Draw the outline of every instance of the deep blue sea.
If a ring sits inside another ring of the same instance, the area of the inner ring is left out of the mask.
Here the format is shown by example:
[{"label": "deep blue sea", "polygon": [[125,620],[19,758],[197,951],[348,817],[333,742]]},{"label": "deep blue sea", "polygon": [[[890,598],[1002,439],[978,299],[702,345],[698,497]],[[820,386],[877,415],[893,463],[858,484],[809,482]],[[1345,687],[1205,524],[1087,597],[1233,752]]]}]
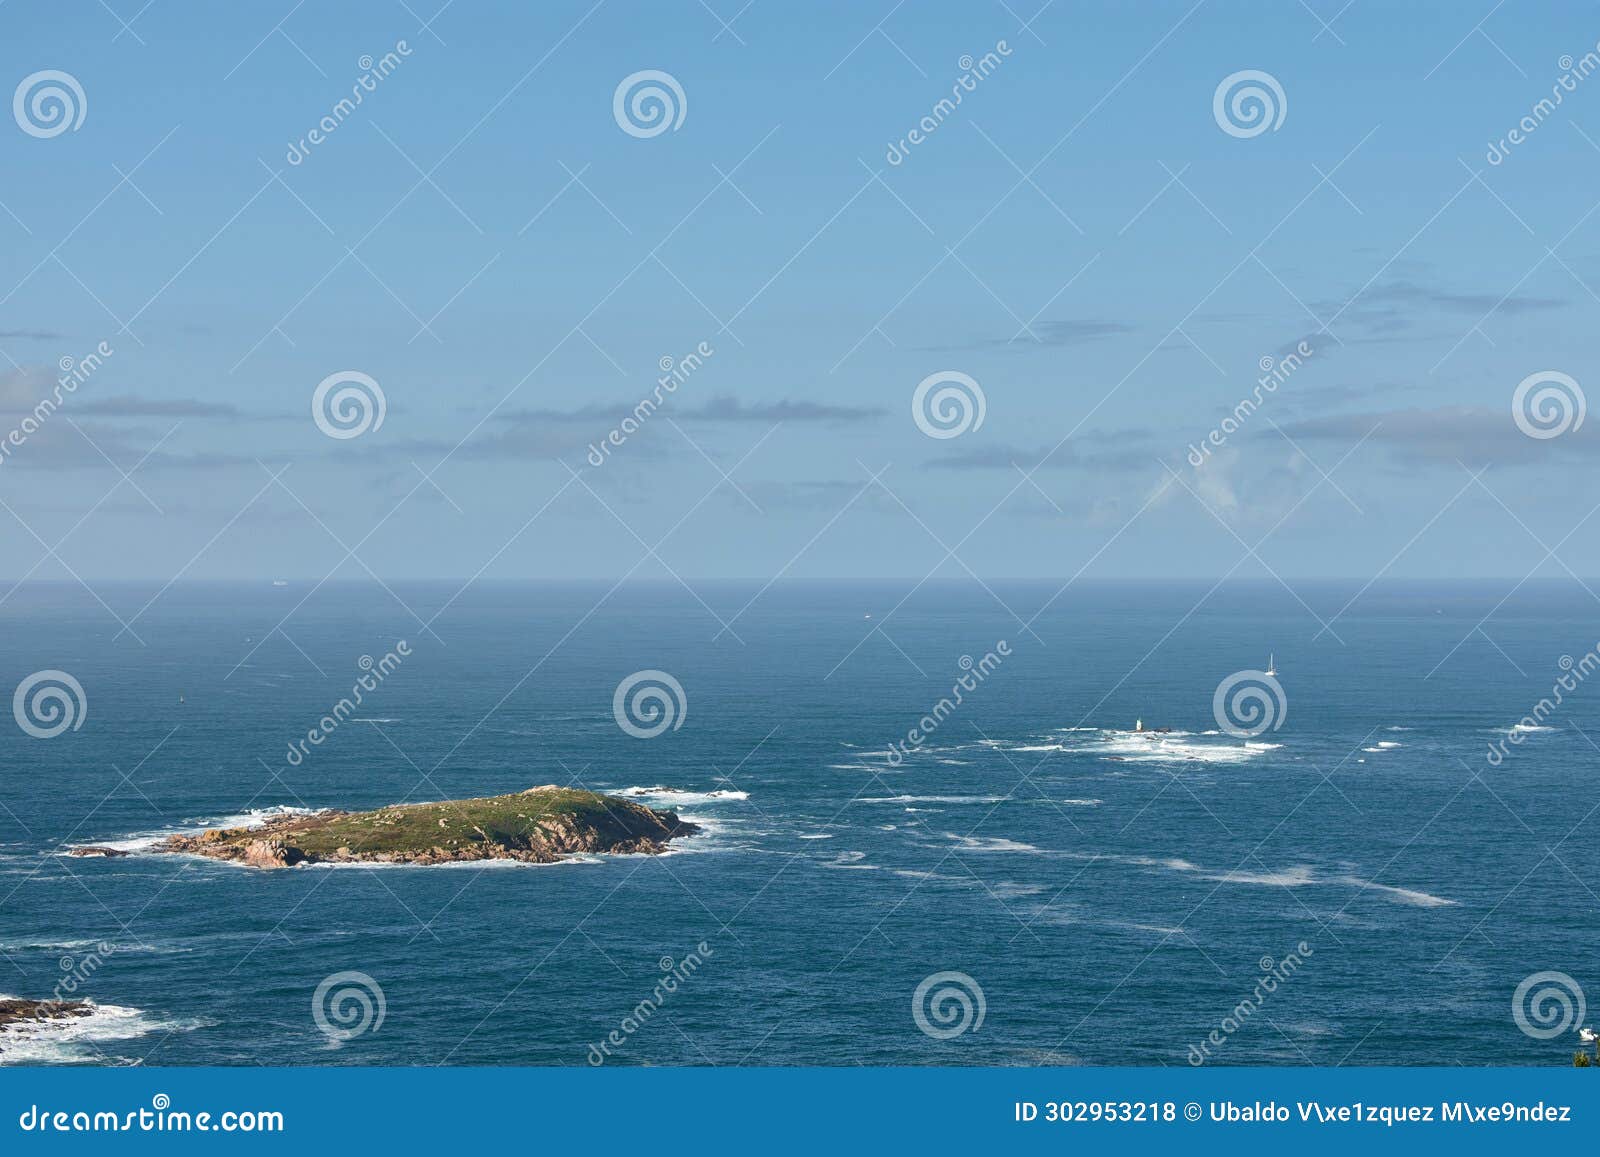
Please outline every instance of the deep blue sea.
[{"label": "deep blue sea", "polygon": [[[1568,1030],[1544,1040],[1518,1027],[1513,994],[1530,975],[1559,971],[1600,998],[1596,922],[1600,686],[1581,682],[1494,766],[1485,756],[1600,639],[1596,600],[1577,583],[1440,585],[1272,584],[1000,584],[811,584],[581,585],[289,585],[97,586],[109,609],[78,586],[23,586],[0,605],[0,691],[43,669],[69,672],[84,689],[79,726],[46,740],[0,725],[0,993],[45,998],[69,975],[102,1012],[71,1027],[0,1042],[0,1061],[181,1064],[588,1064],[613,1031],[607,1064],[1188,1064],[1212,1032],[1208,1064],[1569,1064],[1578,1010],[1541,1009]],[[346,808],[501,793],[550,782],[628,794],[705,826],[666,856],[591,856],[556,865],[255,869],[138,851],[157,835],[281,808]],[[1233,672],[1263,668],[1271,654],[1284,697],[1275,728],[1247,741],[1219,732],[1212,695]],[[647,740],[625,733],[612,712],[617,685],[641,669],[669,672],[684,689],[680,725]],[[320,982],[349,971],[371,978],[374,1016],[349,1040],[319,1028],[313,1007]],[[412,652],[322,744],[293,766],[290,749],[400,639]],[[904,758],[887,754],[1002,639],[1009,653]],[[126,859],[69,858],[63,850],[92,843],[136,849]],[[657,985],[693,953],[698,965],[662,997]],[[1284,977],[1257,997],[1264,964]]]}]

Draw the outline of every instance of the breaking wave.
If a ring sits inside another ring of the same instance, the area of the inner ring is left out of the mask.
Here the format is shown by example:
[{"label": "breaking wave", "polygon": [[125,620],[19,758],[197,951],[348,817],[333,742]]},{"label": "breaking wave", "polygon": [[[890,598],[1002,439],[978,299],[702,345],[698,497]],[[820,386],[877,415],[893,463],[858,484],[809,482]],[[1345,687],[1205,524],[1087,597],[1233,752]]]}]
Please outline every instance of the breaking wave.
[{"label": "breaking wave", "polygon": [[216,1023],[208,1020],[164,1020],[137,1008],[89,1002],[87,1015],[37,1022],[15,1022],[0,1030],[0,1065],[35,1064],[103,1064],[108,1062],[138,1063],[139,1058],[108,1057],[105,1045],[134,1040],[155,1034],[189,1031]]},{"label": "breaking wave", "polygon": [[634,786],[622,789],[616,794],[628,797],[669,800],[676,803],[697,804],[747,800],[750,796],[743,790],[719,789],[703,792],[680,789],[657,785],[648,787]]}]

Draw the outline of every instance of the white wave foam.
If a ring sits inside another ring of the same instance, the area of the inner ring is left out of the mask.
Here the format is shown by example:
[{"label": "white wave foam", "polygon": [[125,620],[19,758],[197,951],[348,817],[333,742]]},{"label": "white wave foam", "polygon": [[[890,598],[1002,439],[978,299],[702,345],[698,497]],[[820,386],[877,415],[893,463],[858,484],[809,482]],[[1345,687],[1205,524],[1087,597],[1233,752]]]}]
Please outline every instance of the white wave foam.
[{"label": "white wave foam", "polygon": [[1268,886],[1298,887],[1313,885],[1342,885],[1384,893],[1403,903],[1421,907],[1454,906],[1457,902],[1414,889],[1379,884],[1353,875],[1319,876],[1308,866],[1299,865],[1276,871],[1252,872],[1234,872],[1204,875],[1202,878],[1219,882]]},{"label": "white wave foam", "polygon": [[1047,911],[1035,918],[1045,923],[1068,926],[1085,925],[1129,932],[1137,932],[1169,938],[1174,936],[1188,938],[1190,933],[1180,927],[1148,924],[1135,921],[1110,918],[1100,918],[1074,911],[1055,912]]},{"label": "white wave foam", "polygon": [[1297,865],[1283,869],[1262,871],[1246,871],[1237,869],[1223,873],[1203,873],[1201,878],[1221,883],[1248,884],[1266,886],[1297,887],[1322,882],[1317,879],[1309,866]]},{"label": "white wave foam", "polygon": [[989,796],[932,795],[925,796],[911,795],[897,795],[886,797],[864,797],[855,801],[860,803],[875,804],[945,803],[964,804],[998,803],[1011,797]]},{"label": "white wave foam", "polygon": [[1397,901],[1419,907],[1431,907],[1456,906],[1457,902],[1414,889],[1379,884],[1352,876],[1336,877],[1337,882],[1347,883],[1352,886],[1385,893],[1394,897]]},{"label": "white wave foam", "polygon": [[674,839],[659,855],[663,857],[735,852],[780,855],[791,855],[755,841],[757,837],[774,835],[773,831],[754,828],[747,824],[699,813],[681,812],[680,819],[696,825],[701,830],[690,836]]},{"label": "white wave foam", "polygon": [[1249,871],[1238,869],[1222,872],[1197,865],[1183,859],[1070,852],[1062,854],[1071,859],[1102,860],[1144,867],[1153,867],[1197,876],[1202,879],[1222,884],[1287,887],[1324,886],[1344,886],[1383,893],[1399,902],[1421,907],[1455,906],[1458,902],[1416,889],[1379,884],[1349,873],[1330,876],[1319,875],[1310,865],[1293,865],[1286,868]]},{"label": "white wave foam", "polygon": [[1071,750],[1102,755],[1126,762],[1143,763],[1161,763],[1194,762],[1229,764],[1242,763],[1276,749],[1282,745],[1262,742],[1218,742],[1208,737],[1192,737],[1192,733],[1175,731],[1164,733],[1140,732],[1107,732],[1102,739]]},{"label": "white wave foam", "polygon": [[686,804],[703,804],[730,801],[741,801],[749,799],[748,792],[729,789],[717,789],[706,792],[700,792],[657,785],[648,787],[635,786],[622,789],[616,794],[629,797],[659,799]]},{"label": "white wave foam", "polygon": [[141,1009],[88,1001],[90,1011],[85,1015],[47,1021],[13,1023],[0,1030],[0,1065],[104,1063],[108,1057],[100,1045],[136,1039],[158,1033],[189,1031],[216,1023],[204,1020],[166,1020],[151,1017]]},{"label": "white wave foam", "polygon": [[1103,926],[1110,928],[1142,932],[1161,935],[1165,937],[1178,936],[1188,938],[1189,933],[1180,927],[1148,924],[1131,921],[1109,919],[1100,921]]},{"label": "white wave foam", "polygon": [[0,953],[43,952],[75,954],[80,952],[103,954],[151,953],[168,954],[188,952],[193,949],[143,941],[122,940],[110,936],[100,939],[28,940],[0,940]]},{"label": "white wave foam", "polygon": [[109,943],[109,940],[71,939],[67,940],[0,940],[0,951],[9,952],[32,951],[59,951],[74,952],[85,949],[98,949],[100,945]]},{"label": "white wave foam", "polygon": [[1155,858],[1143,856],[1112,856],[1101,855],[1082,857],[1089,858],[1109,859],[1139,866],[1159,867],[1178,872],[1192,873],[1202,871],[1199,867],[1188,861],[1180,858]]},{"label": "white wave foam", "polygon": [[989,853],[1027,853],[1042,854],[1040,849],[1033,845],[999,837],[961,836],[955,833],[941,833],[947,838],[958,842],[958,850]]},{"label": "white wave foam", "polygon": [[833,860],[821,862],[821,867],[840,870],[880,870],[879,866],[864,862],[867,853],[859,851],[848,851],[837,854]]}]

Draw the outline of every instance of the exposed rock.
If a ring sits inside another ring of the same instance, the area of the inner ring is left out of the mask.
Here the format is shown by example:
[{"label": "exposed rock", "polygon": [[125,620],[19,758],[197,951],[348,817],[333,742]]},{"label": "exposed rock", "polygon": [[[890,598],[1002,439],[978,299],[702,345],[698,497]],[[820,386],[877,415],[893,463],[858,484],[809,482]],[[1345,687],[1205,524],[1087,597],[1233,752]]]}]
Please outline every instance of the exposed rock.
[{"label": "exposed rock", "polygon": [[0,1030],[16,1024],[42,1023],[90,1015],[94,1007],[86,1001],[36,1000],[13,998],[0,998]]},{"label": "exposed rock", "polygon": [[129,851],[100,846],[84,846],[70,849],[67,854],[76,857],[92,857],[115,858],[129,856]]},{"label": "exposed rock", "polygon": [[245,844],[240,857],[243,862],[251,866],[269,868],[292,866],[306,858],[303,852],[279,839],[254,839]]}]

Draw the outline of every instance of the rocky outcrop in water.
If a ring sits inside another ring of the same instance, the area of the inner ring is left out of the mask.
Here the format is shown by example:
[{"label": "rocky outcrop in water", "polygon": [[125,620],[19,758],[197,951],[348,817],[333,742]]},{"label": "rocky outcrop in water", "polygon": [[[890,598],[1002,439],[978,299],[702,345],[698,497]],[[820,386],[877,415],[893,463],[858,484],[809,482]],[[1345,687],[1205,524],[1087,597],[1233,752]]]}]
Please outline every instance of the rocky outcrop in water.
[{"label": "rocky outcrop in water", "polygon": [[85,1001],[37,1000],[17,998],[0,998],[0,1048],[3,1048],[3,1031],[14,1026],[25,1026],[33,1024],[42,1024],[90,1015],[94,1007]]}]

